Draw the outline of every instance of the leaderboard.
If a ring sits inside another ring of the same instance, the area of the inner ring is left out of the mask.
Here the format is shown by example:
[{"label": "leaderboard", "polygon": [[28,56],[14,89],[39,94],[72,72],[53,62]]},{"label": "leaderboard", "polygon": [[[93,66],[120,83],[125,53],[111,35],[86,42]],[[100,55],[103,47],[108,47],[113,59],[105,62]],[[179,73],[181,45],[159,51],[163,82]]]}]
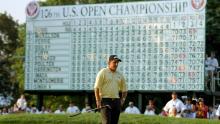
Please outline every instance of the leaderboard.
[{"label": "leaderboard", "polygon": [[94,85],[97,73],[101,69],[107,67],[107,60],[109,55],[116,54],[123,61],[119,65],[118,70],[125,75],[128,90],[151,91],[163,91],[167,90],[192,91],[204,90],[204,67],[205,45],[205,0],[172,0],[170,1],[140,2],[109,4],[76,5],[68,6],[55,6],[43,7],[34,2],[29,3],[26,8],[27,19],[26,23],[25,76],[25,90],[39,90],[43,91],[52,90],[72,91],[93,90]]}]

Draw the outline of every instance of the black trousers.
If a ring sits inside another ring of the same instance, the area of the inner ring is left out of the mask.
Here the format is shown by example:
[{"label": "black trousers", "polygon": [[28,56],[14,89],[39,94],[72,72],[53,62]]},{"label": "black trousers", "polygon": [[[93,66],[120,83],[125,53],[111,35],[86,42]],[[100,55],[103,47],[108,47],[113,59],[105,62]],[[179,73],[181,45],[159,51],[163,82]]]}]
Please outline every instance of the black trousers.
[{"label": "black trousers", "polygon": [[103,124],[117,124],[119,119],[120,113],[120,109],[121,105],[120,100],[119,98],[113,98],[115,99],[109,98],[102,98],[102,105],[108,105],[112,108],[105,108],[101,109],[102,123]]}]

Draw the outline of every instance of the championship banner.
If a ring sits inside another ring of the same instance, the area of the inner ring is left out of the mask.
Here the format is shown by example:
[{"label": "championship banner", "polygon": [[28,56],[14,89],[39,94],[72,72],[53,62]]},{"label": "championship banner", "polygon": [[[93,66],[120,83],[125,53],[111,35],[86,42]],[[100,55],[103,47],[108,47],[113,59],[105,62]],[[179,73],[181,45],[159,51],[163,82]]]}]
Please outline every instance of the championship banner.
[{"label": "championship banner", "polygon": [[167,91],[171,90],[186,91],[199,91],[204,90],[204,68],[205,46],[205,12],[206,0],[169,0],[164,1],[136,2],[109,4],[74,5],[68,6],[49,6],[45,7],[39,6],[37,2],[30,2],[26,8],[26,29],[25,90],[54,90],[71,91],[92,90],[95,82],[96,75],[101,68],[107,67],[107,59],[109,55],[116,54],[123,62],[119,64],[118,71],[123,73],[126,78],[126,82],[129,90],[148,91]]}]

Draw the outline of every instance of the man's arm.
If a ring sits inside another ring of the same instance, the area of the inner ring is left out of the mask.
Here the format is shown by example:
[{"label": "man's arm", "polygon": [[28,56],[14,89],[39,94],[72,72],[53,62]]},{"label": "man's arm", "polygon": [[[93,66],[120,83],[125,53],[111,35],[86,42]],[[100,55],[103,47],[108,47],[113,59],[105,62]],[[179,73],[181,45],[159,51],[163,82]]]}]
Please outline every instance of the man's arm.
[{"label": "man's arm", "polygon": [[101,99],[99,93],[99,88],[95,88],[94,93],[95,91],[95,95],[97,108],[101,108]]},{"label": "man's arm", "polygon": [[97,108],[101,108],[101,100],[100,93],[100,89],[102,86],[103,82],[104,78],[103,80],[104,70],[102,69],[97,75],[95,83],[94,90],[96,102]]},{"label": "man's arm", "polygon": [[170,102],[167,102],[165,106],[164,105],[163,109],[166,113],[170,113],[169,112],[170,107],[169,106]]},{"label": "man's arm", "polygon": [[121,105],[122,107],[126,99],[127,95],[127,91],[123,91],[125,92],[122,92],[121,101]]},{"label": "man's arm", "polygon": [[186,108],[186,107],[182,101],[180,103],[180,111],[181,113],[185,112]]}]

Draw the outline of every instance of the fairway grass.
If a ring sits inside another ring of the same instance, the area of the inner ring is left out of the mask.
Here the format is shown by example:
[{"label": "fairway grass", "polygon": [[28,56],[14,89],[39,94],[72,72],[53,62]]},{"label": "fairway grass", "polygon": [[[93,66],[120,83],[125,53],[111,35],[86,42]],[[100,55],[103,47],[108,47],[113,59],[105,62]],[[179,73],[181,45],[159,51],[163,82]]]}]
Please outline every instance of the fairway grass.
[{"label": "fairway grass", "polygon": [[[4,115],[0,115],[0,124],[101,124],[100,114],[98,113],[84,113],[76,116],[70,117],[70,115],[66,114],[14,114]],[[199,119],[195,119],[177,118],[166,117],[154,116],[148,116],[141,114],[142,115],[126,114],[121,114],[120,117],[119,124],[220,124],[219,120]]]}]

